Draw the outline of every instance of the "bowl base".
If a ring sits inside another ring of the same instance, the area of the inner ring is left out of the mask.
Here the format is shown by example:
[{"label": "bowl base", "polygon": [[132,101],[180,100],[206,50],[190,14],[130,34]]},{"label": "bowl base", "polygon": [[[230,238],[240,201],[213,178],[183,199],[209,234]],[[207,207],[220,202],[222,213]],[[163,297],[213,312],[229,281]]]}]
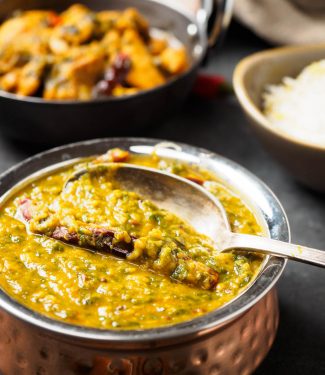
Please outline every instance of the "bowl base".
[{"label": "bowl base", "polygon": [[105,349],[105,344],[95,347],[90,344],[86,346],[80,342],[73,342],[63,341],[61,336],[57,334],[40,332],[30,325],[9,315],[5,311],[0,311],[0,329],[2,333],[0,339],[0,375],[7,375],[105,375],[170,375],[175,374],[217,375],[250,374],[256,369],[268,352],[274,340],[278,325],[279,316],[277,295],[274,288],[250,309],[238,318],[193,341],[187,341],[174,345],[166,346],[158,349],[154,347],[143,350],[119,350]]}]

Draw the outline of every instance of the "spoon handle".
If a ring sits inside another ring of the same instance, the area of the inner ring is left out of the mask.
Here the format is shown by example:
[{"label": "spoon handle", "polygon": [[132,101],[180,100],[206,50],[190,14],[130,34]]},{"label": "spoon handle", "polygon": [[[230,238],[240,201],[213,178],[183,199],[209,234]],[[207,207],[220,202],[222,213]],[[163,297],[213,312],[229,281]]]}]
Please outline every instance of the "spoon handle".
[{"label": "spoon handle", "polygon": [[293,260],[316,265],[321,267],[325,267],[325,251],[315,249],[271,239],[252,235],[240,234],[236,234],[232,234],[229,242],[227,245],[227,249],[223,249],[224,251],[230,249],[239,248],[245,250],[250,250],[259,253],[283,257]]}]

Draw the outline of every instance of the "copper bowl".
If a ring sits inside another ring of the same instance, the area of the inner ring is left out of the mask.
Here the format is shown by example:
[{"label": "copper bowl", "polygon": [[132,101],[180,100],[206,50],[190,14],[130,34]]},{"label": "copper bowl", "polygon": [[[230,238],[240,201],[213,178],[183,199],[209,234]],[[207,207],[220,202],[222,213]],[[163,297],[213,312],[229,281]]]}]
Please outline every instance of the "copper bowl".
[{"label": "copper bowl", "polygon": [[[108,375],[169,375],[173,374],[202,375],[250,374],[260,363],[267,353],[273,342],[278,324],[278,303],[274,286],[285,266],[286,260],[274,257],[267,257],[257,278],[243,293],[229,303],[214,311],[191,321],[168,327],[138,331],[114,331],[94,329],[70,325],[47,318],[20,305],[0,290],[0,374],[5,375],[69,375]],[[198,164],[212,171],[228,186],[243,199],[255,213],[267,236],[288,242],[290,236],[288,222],[282,207],[274,195],[261,181],[237,164],[206,150],[182,144],[163,144],[155,149],[158,155],[176,158],[186,162]],[[48,166],[71,159],[103,153],[108,149],[117,146],[139,153],[150,154],[158,141],[151,139],[121,138],[110,138],[77,143],[53,149],[35,156],[15,166],[0,176],[0,194],[9,196],[13,186],[23,179]]]}]

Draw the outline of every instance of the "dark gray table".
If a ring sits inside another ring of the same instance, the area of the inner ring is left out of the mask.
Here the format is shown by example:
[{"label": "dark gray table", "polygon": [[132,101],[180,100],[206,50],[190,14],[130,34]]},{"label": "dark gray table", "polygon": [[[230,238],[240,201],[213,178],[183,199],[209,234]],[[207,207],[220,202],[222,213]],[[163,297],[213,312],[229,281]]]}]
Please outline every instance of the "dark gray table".
[{"label": "dark gray table", "polygon": [[[190,98],[184,106],[181,112],[168,122],[159,127],[153,124],[151,128],[141,135],[180,141],[207,148],[240,163],[266,182],[280,199],[288,215],[292,231],[292,240],[301,244],[325,249],[325,196],[310,191],[297,184],[280,166],[275,163],[256,141],[251,133],[235,98],[231,98],[206,101]],[[287,267],[278,285],[281,313],[279,330],[275,343],[268,356],[255,375],[293,374],[298,375],[325,375],[325,270],[297,263],[289,262]],[[206,70],[210,72],[223,74],[230,80],[235,65],[243,57],[252,52],[269,47],[247,31],[235,24],[231,28],[225,45],[220,52],[211,54]],[[13,143],[0,138],[0,172],[38,150]]]}]

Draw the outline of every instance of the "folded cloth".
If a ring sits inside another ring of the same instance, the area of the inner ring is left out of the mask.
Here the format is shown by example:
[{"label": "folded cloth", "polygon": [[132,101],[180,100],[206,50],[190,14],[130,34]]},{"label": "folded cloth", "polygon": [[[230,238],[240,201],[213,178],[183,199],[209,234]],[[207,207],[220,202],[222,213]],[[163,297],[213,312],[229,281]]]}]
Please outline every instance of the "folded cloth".
[{"label": "folded cloth", "polygon": [[235,15],[238,20],[252,30],[261,37],[275,44],[295,44],[316,43],[325,42],[325,0],[237,0],[235,3]]}]

